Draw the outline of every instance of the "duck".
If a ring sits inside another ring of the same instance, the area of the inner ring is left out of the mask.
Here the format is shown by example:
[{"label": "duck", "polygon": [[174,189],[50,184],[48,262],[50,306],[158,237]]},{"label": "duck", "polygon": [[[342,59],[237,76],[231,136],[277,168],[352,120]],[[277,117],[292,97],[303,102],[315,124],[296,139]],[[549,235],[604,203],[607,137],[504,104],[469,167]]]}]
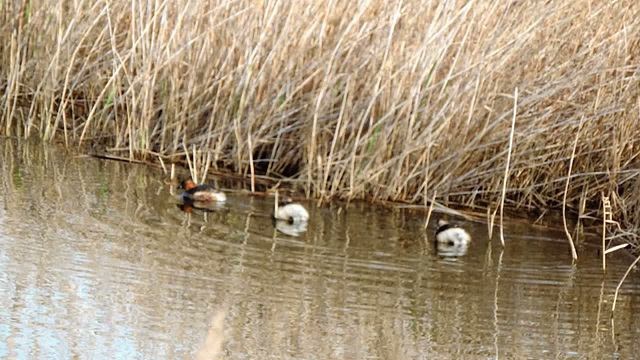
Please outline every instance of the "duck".
[{"label": "duck", "polygon": [[468,245],[471,241],[471,237],[469,233],[464,229],[458,225],[454,223],[450,223],[442,219],[438,220],[438,228],[435,234],[436,242],[440,244],[445,244],[453,246],[464,246]]},{"label": "duck", "polygon": [[282,220],[292,224],[307,222],[309,218],[309,214],[305,208],[301,205],[293,202],[290,198],[286,198],[284,202],[280,203],[278,201],[278,193],[276,190],[275,198],[275,202],[273,216],[274,220]]},{"label": "duck", "polygon": [[213,187],[209,185],[196,185],[194,181],[190,178],[181,182],[180,186],[177,187],[185,190],[181,196],[183,200],[187,201],[212,202],[222,202],[226,201],[226,196],[224,193],[217,190]]}]

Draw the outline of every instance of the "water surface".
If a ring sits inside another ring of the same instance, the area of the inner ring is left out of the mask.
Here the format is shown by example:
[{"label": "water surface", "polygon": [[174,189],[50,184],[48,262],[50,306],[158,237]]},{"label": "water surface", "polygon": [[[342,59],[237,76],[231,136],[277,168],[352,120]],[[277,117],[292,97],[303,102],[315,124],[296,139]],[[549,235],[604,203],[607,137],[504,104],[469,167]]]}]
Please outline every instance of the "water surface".
[{"label": "water surface", "polygon": [[488,241],[486,225],[466,223],[475,239],[462,256],[440,256],[433,245],[434,223],[424,232],[424,215],[406,210],[379,208],[366,203],[315,205],[305,201],[311,215],[307,230],[293,237],[275,229],[269,217],[272,200],[238,191],[242,184],[218,183],[229,190],[227,203],[208,212],[185,212],[177,206],[172,189],[162,171],[144,166],[75,156],[57,147],[0,139],[0,299],[0,358],[15,359],[205,359],[393,359],[634,358],[639,351],[639,283],[634,272],[622,287],[615,314],[610,313],[614,289],[630,262],[625,256],[610,256],[608,271],[603,275],[595,246],[579,245],[579,262],[573,266],[564,233],[514,225],[506,227],[506,248],[502,249],[496,236]]}]

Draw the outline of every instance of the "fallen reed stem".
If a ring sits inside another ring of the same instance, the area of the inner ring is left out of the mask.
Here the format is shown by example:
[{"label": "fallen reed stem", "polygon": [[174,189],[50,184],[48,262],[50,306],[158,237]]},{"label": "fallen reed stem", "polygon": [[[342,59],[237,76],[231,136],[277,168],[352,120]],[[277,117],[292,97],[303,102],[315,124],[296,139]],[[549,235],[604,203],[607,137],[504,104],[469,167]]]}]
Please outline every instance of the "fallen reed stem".
[{"label": "fallen reed stem", "polygon": [[612,312],[616,311],[615,310],[618,294],[623,282],[624,282],[626,278],[635,265],[640,261],[640,256],[638,256],[634,261],[628,268],[624,275],[618,284],[615,291],[614,298],[612,306]]}]

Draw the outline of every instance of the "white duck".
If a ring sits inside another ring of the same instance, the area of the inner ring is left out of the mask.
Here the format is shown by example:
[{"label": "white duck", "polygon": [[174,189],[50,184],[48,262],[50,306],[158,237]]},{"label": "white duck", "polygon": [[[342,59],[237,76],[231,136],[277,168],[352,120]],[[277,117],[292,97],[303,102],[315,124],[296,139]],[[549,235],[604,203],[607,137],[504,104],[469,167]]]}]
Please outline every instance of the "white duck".
[{"label": "white duck", "polygon": [[301,204],[293,203],[291,199],[287,198],[283,203],[278,204],[278,193],[276,190],[275,197],[275,201],[273,217],[277,220],[283,220],[288,222],[292,224],[296,223],[307,222],[309,218],[309,215],[307,211]]},{"label": "white duck", "polygon": [[454,246],[460,246],[467,245],[471,242],[471,237],[468,232],[456,224],[450,223],[442,219],[438,221],[438,228],[435,233],[436,239],[438,243],[448,244]]}]

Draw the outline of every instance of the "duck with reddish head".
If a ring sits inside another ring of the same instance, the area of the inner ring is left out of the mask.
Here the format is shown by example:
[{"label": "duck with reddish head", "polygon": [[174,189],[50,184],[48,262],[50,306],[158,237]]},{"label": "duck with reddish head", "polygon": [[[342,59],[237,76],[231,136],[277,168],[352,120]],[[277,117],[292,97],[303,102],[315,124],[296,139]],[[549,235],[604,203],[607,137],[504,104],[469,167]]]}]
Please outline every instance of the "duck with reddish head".
[{"label": "duck with reddish head", "polygon": [[196,185],[192,179],[189,179],[182,181],[179,187],[180,188],[185,190],[181,196],[184,201],[195,202],[222,202],[226,201],[226,195],[222,192],[209,185]]}]

